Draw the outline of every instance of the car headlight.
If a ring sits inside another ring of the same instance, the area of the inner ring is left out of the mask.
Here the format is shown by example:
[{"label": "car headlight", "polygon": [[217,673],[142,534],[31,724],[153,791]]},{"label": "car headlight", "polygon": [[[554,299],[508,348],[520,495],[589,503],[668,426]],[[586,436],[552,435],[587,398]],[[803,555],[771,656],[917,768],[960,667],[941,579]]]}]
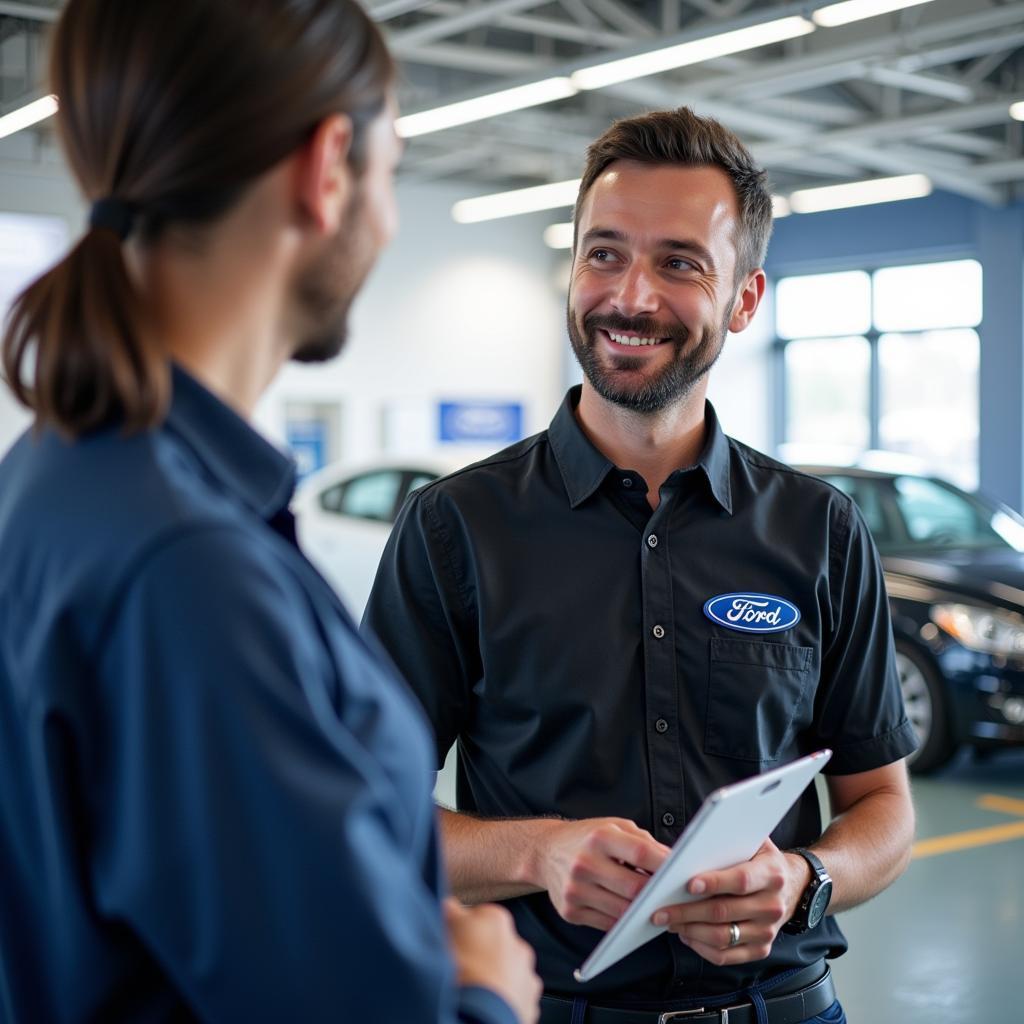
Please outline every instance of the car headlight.
[{"label": "car headlight", "polygon": [[932,607],[930,614],[934,623],[968,649],[985,653],[1003,655],[1024,655],[1024,617],[1003,611],[959,604],[940,604]]}]

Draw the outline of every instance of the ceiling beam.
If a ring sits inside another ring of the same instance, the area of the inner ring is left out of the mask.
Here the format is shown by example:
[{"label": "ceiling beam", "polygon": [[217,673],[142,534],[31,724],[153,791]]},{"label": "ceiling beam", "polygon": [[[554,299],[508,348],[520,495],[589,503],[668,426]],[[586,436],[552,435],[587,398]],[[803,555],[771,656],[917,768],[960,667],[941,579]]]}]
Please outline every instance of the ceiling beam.
[{"label": "ceiling beam", "polygon": [[[834,146],[871,141],[876,142],[892,140],[899,142],[914,138],[921,139],[936,131],[977,128],[999,123],[1007,119],[1011,97],[998,98],[957,108],[887,119],[871,119],[860,125],[816,132],[812,141],[817,150],[828,150]],[[781,141],[760,147],[759,158],[768,163],[784,156],[789,159],[802,148],[799,139],[793,141]]]},{"label": "ceiling beam", "polygon": [[937,97],[959,103],[967,103],[976,99],[975,89],[970,85],[937,75],[914,72],[881,66],[867,68],[865,78],[878,84]]},{"label": "ceiling beam", "polygon": [[368,8],[367,12],[374,21],[383,22],[431,6],[436,0],[384,0]]},{"label": "ceiling beam", "polygon": [[[530,76],[547,75],[552,66],[549,61],[526,52],[502,49],[453,44],[437,44],[429,46],[412,46],[391,44],[392,53],[406,62],[438,67],[451,68],[486,73],[494,75]],[[446,99],[440,102],[450,102]]]},{"label": "ceiling beam", "polygon": [[60,9],[40,7],[30,4],[0,0],[0,16],[4,15],[31,21],[48,22],[55,22],[60,14]]},{"label": "ceiling beam", "polygon": [[510,14],[541,5],[547,0],[491,0],[491,2],[468,8],[455,15],[438,17],[408,29],[399,30],[391,35],[390,40],[393,45],[407,47],[415,46],[460,34],[475,28],[492,24],[501,14]]},{"label": "ceiling beam", "polygon": [[633,11],[628,5],[617,0],[587,0],[588,5],[610,24],[631,36],[641,38],[651,38],[657,35],[656,27]]}]

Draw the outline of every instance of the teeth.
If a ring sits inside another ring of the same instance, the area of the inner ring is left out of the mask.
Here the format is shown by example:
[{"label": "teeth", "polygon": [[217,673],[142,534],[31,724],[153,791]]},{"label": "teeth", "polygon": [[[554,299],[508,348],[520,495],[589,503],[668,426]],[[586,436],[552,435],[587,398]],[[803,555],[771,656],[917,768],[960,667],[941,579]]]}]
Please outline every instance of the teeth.
[{"label": "teeth", "polygon": [[618,344],[631,346],[633,347],[654,345],[658,343],[660,339],[654,338],[645,338],[622,335],[608,331],[609,337]]}]

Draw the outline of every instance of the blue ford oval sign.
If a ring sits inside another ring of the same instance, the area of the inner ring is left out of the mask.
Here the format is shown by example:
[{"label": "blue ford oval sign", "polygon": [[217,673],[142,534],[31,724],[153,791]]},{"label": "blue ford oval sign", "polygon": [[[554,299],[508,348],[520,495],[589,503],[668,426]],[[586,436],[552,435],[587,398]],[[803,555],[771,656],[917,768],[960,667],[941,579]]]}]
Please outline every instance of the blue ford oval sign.
[{"label": "blue ford oval sign", "polygon": [[732,593],[714,597],[707,601],[704,607],[704,614],[711,620],[725,627],[742,632],[759,633],[773,633],[788,630],[800,621],[801,613],[791,602],[777,596],[757,593]]}]

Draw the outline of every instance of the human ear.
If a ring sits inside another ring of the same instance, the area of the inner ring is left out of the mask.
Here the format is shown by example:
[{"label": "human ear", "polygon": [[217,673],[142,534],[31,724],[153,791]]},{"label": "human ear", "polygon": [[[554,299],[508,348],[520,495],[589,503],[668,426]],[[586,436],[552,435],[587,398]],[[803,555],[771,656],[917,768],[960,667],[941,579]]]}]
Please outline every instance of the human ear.
[{"label": "human ear", "polygon": [[747,328],[763,298],[766,286],[766,275],[762,269],[758,269],[749,273],[735,299],[729,324],[729,332],[738,333]]},{"label": "human ear", "polygon": [[298,155],[296,170],[296,198],[303,211],[321,234],[331,234],[337,230],[348,204],[354,184],[352,171],[347,161],[352,142],[353,128],[351,119],[345,114],[334,114],[322,120],[316,127]]}]

